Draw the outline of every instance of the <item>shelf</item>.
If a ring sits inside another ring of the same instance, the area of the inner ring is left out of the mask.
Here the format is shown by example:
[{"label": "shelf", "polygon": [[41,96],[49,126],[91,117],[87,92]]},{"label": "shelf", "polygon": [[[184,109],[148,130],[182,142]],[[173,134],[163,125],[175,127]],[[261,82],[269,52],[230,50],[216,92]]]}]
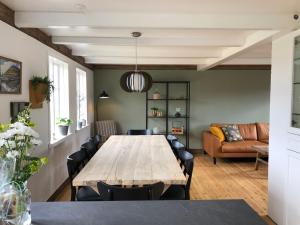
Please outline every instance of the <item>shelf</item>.
[{"label": "shelf", "polygon": [[168,99],[164,98],[158,99],[157,99],[150,98],[146,100],[153,101],[167,101],[165,100],[174,101],[183,101],[190,100],[188,98],[180,99],[172,98]]},{"label": "shelf", "polygon": [[167,118],[172,119],[173,118],[177,119],[184,118],[182,119],[191,118],[188,116],[183,116],[179,117],[171,116],[165,117],[167,116],[160,117],[156,116],[158,117],[152,116],[148,116],[148,118],[155,118],[162,119]]}]

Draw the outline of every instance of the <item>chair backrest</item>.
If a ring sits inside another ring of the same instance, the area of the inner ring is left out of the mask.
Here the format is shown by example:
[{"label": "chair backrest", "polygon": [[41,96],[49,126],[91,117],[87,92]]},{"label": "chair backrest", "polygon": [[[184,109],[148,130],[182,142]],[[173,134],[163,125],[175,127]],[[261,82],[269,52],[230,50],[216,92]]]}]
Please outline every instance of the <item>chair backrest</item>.
[{"label": "chair backrest", "polygon": [[118,186],[112,186],[100,181],[97,185],[101,198],[106,201],[119,201],[140,200],[159,200],[164,189],[164,184],[161,182],[156,183],[151,185],[147,185],[142,187],[135,187],[125,188]]},{"label": "chair backrest", "polygon": [[176,141],[172,141],[171,146],[172,149],[174,154],[175,154],[176,158],[180,157],[178,156],[179,152],[185,150],[185,148],[184,144],[180,143],[182,142]]},{"label": "chair backrest", "polygon": [[92,140],[94,144],[97,149],[98,149],[101,142],[101,136],[98,134],[94,135],[96,136],[90,138],[91,142]]},{"label": "chair backrest", "polygon": [[71,200],[74,201],[75,199],[76,192],[76,188],[72,185],[72,181],[75,177],[80,171],[84,166],[84,162],[87,157],[86,152],[82,150],[80,150],[72,154],[67,157],[67,168],[69,176],[69,178],[71,182]]},{"label": "chair backrest", "polygon": [[194,163],[194,158],[192,154],[186,151],[181,151],[177,154],[179,154],[179,158],[181,162],[181,164],[184,168],[184,172],[185,176],[188,176],[187,182],[185,188],[186,196],[188,200],[190,195],[189,192],[192,178]]},{"label": "chair backrest", "polygon": [[111,120],[105,120],[101,121],[96,121],[96,126],[97,134],[101,135],[101,142],[105,142],[111,135],[117,135],[117,126],[115,121]]},{"label": "chair backrest", "polygon": [[172,142],[174,141],[178,141],[178,138],[176,136],[172,135],[167,135],[167,140],[170,145],[171,146],[172,146]]},{"label": "chair backrest", "polygon": [[152,135],[152,131],[149,129],[139,129],[141,130],[137,129],[139,130],[135,129],[132,129],[128,130],[127,134],[130,135]]},{"label": "chair backrest", "polygon": [[88,159],[91,159],[97,151],[98,149],[95,145],[93,140],[89,140],[89,141],[85,143],[82,145],[81,146],[81,150],[85,151],[87,155]]}]

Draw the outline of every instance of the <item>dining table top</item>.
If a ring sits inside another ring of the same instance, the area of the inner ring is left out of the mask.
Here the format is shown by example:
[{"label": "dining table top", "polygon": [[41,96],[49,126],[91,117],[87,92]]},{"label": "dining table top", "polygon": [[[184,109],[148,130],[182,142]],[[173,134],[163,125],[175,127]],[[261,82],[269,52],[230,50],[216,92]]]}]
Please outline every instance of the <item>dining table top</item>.
[{"label": "dining table top", "polygon": [[171,185],[173,184],[182,185],[186,184],[186,178],[171,148],[164,135],[114,135],[109,138],[101,147],[87,164],[73,180],[73,186],[91,186],[96,187],[98,181],[101,181],[111,185],[115,185],[130,186],[135,185],[139,186],[156,183],[157,182],[162,182],[166,185]]}]

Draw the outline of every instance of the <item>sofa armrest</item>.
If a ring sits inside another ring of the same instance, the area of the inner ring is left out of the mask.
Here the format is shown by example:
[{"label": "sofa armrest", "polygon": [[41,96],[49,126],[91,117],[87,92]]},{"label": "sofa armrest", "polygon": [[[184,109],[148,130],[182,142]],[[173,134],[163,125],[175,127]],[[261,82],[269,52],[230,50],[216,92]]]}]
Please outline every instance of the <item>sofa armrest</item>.
[{"label": "sofa armrest", "polygon": [[208,131],[204,131],[202,134],[202,142],[204,150],[211,156],[213,157],[217,156],[217,153],[221,151],[221,147],[222,145],[220,140],[216,136],[212,134]]}]

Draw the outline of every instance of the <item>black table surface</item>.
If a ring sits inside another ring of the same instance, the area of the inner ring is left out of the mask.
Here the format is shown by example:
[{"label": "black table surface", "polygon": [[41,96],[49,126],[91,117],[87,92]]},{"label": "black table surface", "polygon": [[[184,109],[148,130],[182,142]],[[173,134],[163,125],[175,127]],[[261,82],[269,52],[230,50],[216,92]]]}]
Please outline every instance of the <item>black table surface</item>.
[{"label": "black table surface", "polygon": [[243,200],[202,200],[200,201],[138,201],[106,202],[55,202],[33,203],[31,208],[33,225],[123,225],[267,225]]}]

